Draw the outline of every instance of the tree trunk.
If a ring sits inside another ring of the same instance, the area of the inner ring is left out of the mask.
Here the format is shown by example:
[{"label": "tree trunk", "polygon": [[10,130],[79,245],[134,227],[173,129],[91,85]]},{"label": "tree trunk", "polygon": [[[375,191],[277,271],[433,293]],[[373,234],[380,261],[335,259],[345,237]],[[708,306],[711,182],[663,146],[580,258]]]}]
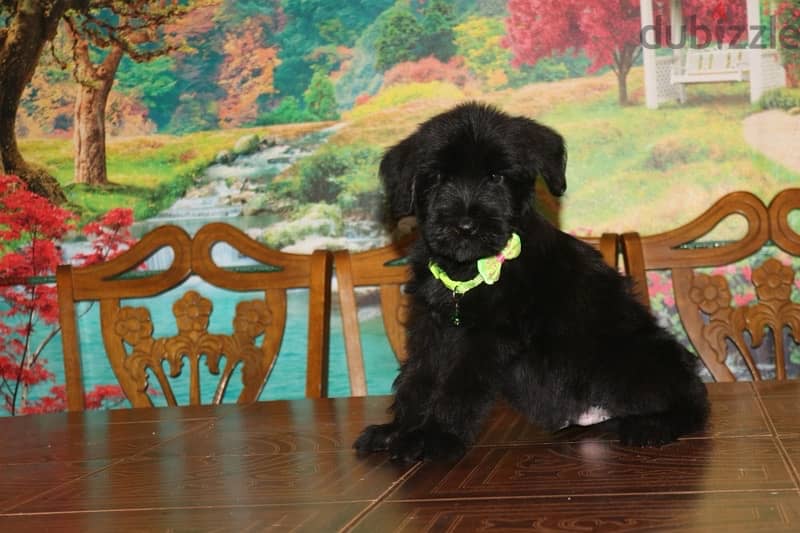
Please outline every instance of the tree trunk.
[{"label": "tree trunk", "polygon": [[615,50],[613,68],[617,78],[618,90],[618,102],[622,107],[629,104],[627,85],[627,77],[637,56],[638,47],[625,44],[622,50],[616,51]]},{"label": "tree trunk", "polygon": [[89,3],[85,0],[55,0],[48,2],[33,0],[23,0],[18,2],[8,27],[0,31],[0,96],[0,171],[17,175],[29,185],[30,190],[51,200],[56,203],[62,203],[67,199],[57,181],[45,171],[34,168],[25,161],[18,147],[16,136],[16,116],[22,93],[33,76],[45,44],[55,36],[60,19],[66,10],[72,8],[83,8]]},{"label": "tree trunk", "polygon": [[75,57],[78,61],[79,85],[75,107],[74,144],[75,149],[74,182],[97,186],[108,185],[106,158],[106,149],[105,112],[109,94],[120,62],[124,52],[119,46],[115,45],[100,65],[96,67],[89,61],[88,44],[84,41],[76,45],[79,49]]},{"label": "tree trunk", "polygon": [[74,182],[92,185],[103,185],[108,184],[105,152],[105,101],[94,88],[80,85],[75,106],[74,136]]},{"label": "tree trunk", "polygon": [[618,89],[618,103],[622,106],[628,105],[627,80],[627,73],[621,70],[616,73],[617,77]]}]

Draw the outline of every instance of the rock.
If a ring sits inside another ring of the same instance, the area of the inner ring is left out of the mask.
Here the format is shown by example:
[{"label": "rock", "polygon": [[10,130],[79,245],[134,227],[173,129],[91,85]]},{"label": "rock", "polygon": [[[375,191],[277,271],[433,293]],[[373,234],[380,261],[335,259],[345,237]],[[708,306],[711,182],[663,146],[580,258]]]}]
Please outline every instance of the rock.
[{"label": "rock", "polygon": [[291,201],[284,199],[277,201],[272,197],[257,191],[249,198],[247,202],[243,207],[243,213],[246,217],[265,213],[286,212],[290,211],[293,205]]},{"label": "rock", "polygon": [[233,154],[227,150],[223,150],[218,152],[214,159],[215,163],[220,164],[228,164],[232,162],[234,158]]},{"label": "rock", "polygon": [[259,144],[259,148],[261,149],[265,149],[273,147],[277,145],[277,141],[273,138],[268,138],[260,140]]},{"label": "rock", "polygon": [[338,206],[321,203],[310,205],[296,220],[278,222],[266,228],[263,235],[264,239],[269,246],[280,249],[298,242],[311,236],[326,237],[343,237],[344,227],[341,210]]},{"label": "rock", "polygon": [[800,106],[796,107],[793,107],[791,108],[787,111],[789,115],[795,116],[800,115]]},{"label": "rock", "polygon": [[237,140],[233,148],[233,153],[238,156],[252,153],[259,149],[260,137],[256,134],[250,134],[242,137]]},{"label": "rock", "polygon": [[234,194],[229,197],[229,201],[231,204],[242,205],[247,205],[254,197],[256,193],[249,191],[244,191]]}]

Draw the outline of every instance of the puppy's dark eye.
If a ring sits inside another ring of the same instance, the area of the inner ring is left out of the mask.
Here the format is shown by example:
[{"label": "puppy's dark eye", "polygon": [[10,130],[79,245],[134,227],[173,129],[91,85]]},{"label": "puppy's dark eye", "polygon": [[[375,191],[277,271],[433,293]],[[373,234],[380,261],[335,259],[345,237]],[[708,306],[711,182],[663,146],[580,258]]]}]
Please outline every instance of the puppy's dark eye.
[{"label": "puppy's dark eye", "polygon": [[498,173],[494,173],[489,176],[488,180],[490,183],[497,184],[502,184],[505,178],[504,175]]}]

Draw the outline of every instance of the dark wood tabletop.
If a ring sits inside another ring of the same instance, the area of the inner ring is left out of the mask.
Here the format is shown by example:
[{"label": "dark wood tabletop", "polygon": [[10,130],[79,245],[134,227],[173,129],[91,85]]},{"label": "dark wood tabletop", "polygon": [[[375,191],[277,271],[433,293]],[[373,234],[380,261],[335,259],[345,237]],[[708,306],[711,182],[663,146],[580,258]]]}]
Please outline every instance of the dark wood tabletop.
[{"label": "dark wood tabletop", "polygon": [[0,531],[366,531],[650,531],[673,530],[716,531],[800,531],[800,382],[791,382],[709,384],[713,413],[707,430],[661,448],[621,447],[604,427],[570,428],[556,434],[544,433],[504,406],[498,405],[479,441],[458,463],[397,466],[381,454],[359,460],[350,447],[363,425],[383,421],[391,398],[379,397],[267,402],[254,404],[56,414],[0,419]]}]

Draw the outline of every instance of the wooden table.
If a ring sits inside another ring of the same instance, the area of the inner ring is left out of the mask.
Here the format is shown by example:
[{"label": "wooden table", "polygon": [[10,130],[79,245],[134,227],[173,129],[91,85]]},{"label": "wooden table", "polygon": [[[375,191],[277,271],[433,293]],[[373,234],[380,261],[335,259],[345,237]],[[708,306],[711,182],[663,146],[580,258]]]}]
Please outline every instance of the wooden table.
[{"label": "wooden table", "polygon": [[504,531],[555,530],[606,531],[684,529],[700,531],[800,531],[800,382],[709,384],[713,412],[708,430],[660,449],[623,448],[601,428],[571,428],[555,435],[543,433],[500,405],[477,443],[457,464],[394,465],[380,454],[360,461],[349,448],[363,425],[384,420],[389,397],[260,403],[244,407],[234,406],[125,410],[0,419],[0,530],[5,532],[74,530],[111,531],[139,530],[306,531]]}]

